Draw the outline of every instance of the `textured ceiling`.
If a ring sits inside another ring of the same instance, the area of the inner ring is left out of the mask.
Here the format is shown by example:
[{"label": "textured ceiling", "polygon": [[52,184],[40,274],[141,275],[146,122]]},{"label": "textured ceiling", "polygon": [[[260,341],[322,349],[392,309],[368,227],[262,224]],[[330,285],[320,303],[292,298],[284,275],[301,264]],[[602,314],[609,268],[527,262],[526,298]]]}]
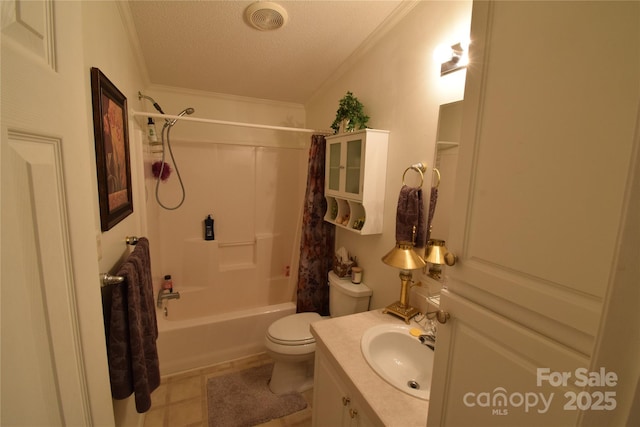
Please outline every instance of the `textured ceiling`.
[{"label": "textured ceiling", "polygon": [[357,1],[277,1],[288,12],[288,23],[276,31],[261,31],[247,25],[243,13],[252,1],[154,1],[128,0],[126,13],[130,14],[129,23],[140,50],[139,54],[151,84],[304,104],[313,94],[366,40],[387,23],[410,8],[414,2],[397,0]]}]

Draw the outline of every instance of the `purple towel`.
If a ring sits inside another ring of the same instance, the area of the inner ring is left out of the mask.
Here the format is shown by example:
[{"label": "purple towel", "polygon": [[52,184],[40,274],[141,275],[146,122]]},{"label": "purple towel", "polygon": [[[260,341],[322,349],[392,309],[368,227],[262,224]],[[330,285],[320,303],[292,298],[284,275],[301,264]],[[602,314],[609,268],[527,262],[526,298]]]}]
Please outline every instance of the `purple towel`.
[{"label": "purple towel", "polygon": [[146,412],[151,406],[151,392],[159,386],[160,382],[159,364],[156,343],[158,332],[154,304],[148,240],[141,237],[134,250],[123,264],[117,274],[126,280],[115,286],[112,293],[110,325],[108,340],[108,356],[112,395],[116,399],[123,399],[135,393],[136,410],[140,413]]},{"label": "purple towel", "polygon": [[428,216],[426,230],[426,237],[427,243],[430,238],[431,228],[432,221],[434,216],[437,202],[438,194],[438,187],[431,187],[431,195],[430,199]]},{"label": "purple towel", "polygon": [[[400,191],[397,207],[396,226],[396,241],[401,241],[414,242],[414,246],[418,248],[424,247],[426,242],[426,229],[423,200],[422,199],[422,189],[403,185]],[[415,227],[415,239],[413,232],[414,225]]]}]

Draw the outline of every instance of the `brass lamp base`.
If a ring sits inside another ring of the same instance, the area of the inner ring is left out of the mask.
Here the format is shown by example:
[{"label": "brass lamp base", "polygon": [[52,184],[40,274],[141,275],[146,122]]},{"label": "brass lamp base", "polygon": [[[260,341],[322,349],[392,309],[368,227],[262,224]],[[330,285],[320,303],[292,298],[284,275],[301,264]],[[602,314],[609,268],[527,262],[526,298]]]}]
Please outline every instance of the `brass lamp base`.
[{"label": "brass lamp base", "polygon": [[398,301],[386,307],[382,312],[386,314],[391,314],[399,317],[405,321],[407,325],[410,323],[410,319],[419,313],[419,310],[415,308],[408,305],[402,305],[400,301]]}]

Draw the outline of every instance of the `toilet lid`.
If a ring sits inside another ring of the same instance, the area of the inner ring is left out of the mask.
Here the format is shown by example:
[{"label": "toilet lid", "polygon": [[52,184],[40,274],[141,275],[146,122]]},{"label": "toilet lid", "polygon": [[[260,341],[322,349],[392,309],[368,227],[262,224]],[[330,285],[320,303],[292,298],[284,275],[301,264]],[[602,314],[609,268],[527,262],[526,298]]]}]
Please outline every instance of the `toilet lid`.
[{"label": "toilet lid", "polygon": [[276,343],[287,345],[301,345],[316,342],[310,331],[310,323],[322,319],[318,313],[298,313],[292,315],[286,316],[276,321],[269,326],[268,331],[269,338]]}]

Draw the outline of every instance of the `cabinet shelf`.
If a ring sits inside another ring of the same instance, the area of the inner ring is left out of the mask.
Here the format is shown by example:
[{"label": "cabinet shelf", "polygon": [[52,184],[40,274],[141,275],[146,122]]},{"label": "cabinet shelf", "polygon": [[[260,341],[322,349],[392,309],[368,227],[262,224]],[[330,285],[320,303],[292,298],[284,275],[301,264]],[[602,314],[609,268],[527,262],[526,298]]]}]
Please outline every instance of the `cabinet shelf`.
[{"label": "cabinet shelf", "polygon": [[326,157],[325,196],[327,207],[324,220],[346,230],[360,234],[377,234],[382,233],[385,185],[386,179],[386,166],[389,132],[385,130],[366,129],[360,131],[345,133],[327,137]]},{"label": "cabinet shelf", "polygon": [[325,215],[324,220],[342,228],[361,234],[373,234],[365,227],[366,221],[366,214],[365,209],[361,202],[343,199],[330,196],[325,196],[327,203],[327,211]]},{"label": "cabinet shelf", "polygon": [[444,150],[457,147],[460,145],[459,142],[451,141],[437,141],[437,149],[440,150]]}]

